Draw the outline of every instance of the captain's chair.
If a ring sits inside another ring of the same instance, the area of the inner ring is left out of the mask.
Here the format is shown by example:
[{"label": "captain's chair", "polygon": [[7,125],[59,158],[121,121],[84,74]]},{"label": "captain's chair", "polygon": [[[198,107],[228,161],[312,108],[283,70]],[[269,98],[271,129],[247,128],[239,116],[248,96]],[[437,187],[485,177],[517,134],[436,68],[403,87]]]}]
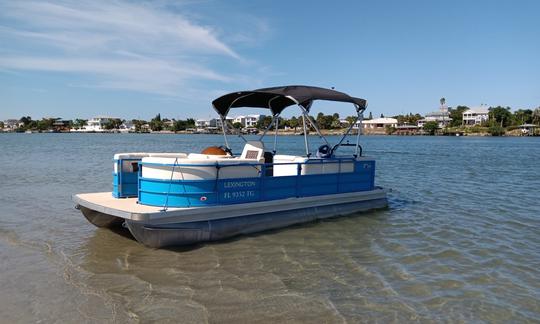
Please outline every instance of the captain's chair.
[{"label": "captain's chair", "polygon": [[263,163],[264,161],[264,145],[262,141],[247,141],[243,149],[243,151],[240,157],[240,159],[252,160],[257,161]]}]

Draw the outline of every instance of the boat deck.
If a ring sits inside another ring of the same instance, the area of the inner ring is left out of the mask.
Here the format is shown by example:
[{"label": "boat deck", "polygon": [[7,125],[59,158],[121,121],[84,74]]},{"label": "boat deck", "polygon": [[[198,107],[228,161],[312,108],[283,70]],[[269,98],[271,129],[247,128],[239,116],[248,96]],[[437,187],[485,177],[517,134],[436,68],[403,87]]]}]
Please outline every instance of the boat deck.
[{"label": "boat deck", "polygon": [[[136,220],[138,214],[142,215],[163,214],[163,207],[159,207],[137,204],[137,198],[117,198],[113,197],[112,192],[95,192],[93,193],[89,193],[74,195],[73,200],[77,203],[83,206],[105,214]],[[168,212],[181,210],[186,208],[167,208]]]},{"label": "boat deck", "polygon": [[284,199],[237,204],[211,206],[203,207],[169,208],[165,210],[161,207],[137,204],[137,198],[116,198],[112,196],[112,192],[105,192],[78,194],[73,196],[73,201],[77,204],[104,214],[118,217],[135,221],[141,221],[147,223],[165,223],[169,221],[182,222],[202,221],[243,216],[262,213],[331,205],[386,198],[387,189],[377,188],[373,190],[348,193]]}]

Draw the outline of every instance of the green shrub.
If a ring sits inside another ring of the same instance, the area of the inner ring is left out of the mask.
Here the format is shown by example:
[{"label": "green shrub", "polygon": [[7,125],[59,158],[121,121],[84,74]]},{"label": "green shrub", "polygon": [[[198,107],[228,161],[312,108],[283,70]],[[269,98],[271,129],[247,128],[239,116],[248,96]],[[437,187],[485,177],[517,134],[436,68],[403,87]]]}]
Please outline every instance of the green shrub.
[{"label": "green shrub", "polygon": [[488,133],[491,134],[493,136],[501,136],[505,134],[505,130],[504,128],[500,126],[495,125],[490,127],[489,126]]},{"label": "green shrub", "polygon": [[388,125],[387,126],[386,124],[385,129],[386,134],[390,135],[394,133],[397,129],[395,127]]},{"label": "green shrub", "polygon": [[424,124],[423,128],[425,132],[431,135],[434,135],[437,130],[438,130],[439,126],[437,122],[433,121],[429,121]]}]

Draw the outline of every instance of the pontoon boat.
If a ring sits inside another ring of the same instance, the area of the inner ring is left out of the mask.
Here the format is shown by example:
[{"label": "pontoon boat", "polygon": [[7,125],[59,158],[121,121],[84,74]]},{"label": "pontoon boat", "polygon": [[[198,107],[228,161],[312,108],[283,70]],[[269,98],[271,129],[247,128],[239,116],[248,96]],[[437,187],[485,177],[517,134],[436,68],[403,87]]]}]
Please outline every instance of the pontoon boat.
[{"label": "pontoon boat", "polygon": [[[326,218],[379,208],[387,207],[386,190],[375,186],[375,162],[372,158],[364,157],[359,143],[361,126],[356,133],[356,145],[344,141],[357,123],[362,121],[362,114],[366,107],[366,101],[334,90],[305,86],[286,86],[235,92],[216,98],[212,103],[220,118],[224,141],[224,146],[207,148],[201,153],[123,153],[114,155],[113,191],[73,195],[73,199],[86,218],[97,227],[126,226],[137,241],[154,248],[217,240]],[[226,119],[230,109],[238,107],[266,108],[271,112],[272,121],[257,140],[247,140],[239,133],[246,143],[239,157],[231,152],[227,135],[233,132]],[[323,100],[352,103],[355,108],[356,118],[336,144],[332,146],[321,133],[315,121],[308,115],[314,100]],[[302,113],[305,155],[299,156],[278,154],[276,147],[279,117],[285,107],[297,105]],[[313,155],[309,148],[308,127],[313,129],[324,142]],[[275,131],[273,150],[267,149],[262,140],[273,127]],[[340,146],[354,146],[354,153],[347,155],[336,155]]]}]

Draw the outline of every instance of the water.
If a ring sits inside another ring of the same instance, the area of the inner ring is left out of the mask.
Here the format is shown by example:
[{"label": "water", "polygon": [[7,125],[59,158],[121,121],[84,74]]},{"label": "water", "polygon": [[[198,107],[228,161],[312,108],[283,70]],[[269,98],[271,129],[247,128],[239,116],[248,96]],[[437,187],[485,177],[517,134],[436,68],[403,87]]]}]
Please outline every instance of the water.
[{"label": "water", "polygon": [[[205,135],[55,134],[0,134],[0,322],[230,322],[435,322],[540,322],[540,138],[404,137],[364,137],[364,153],[377,158],[377,184],[392,189],[388,209],[238,238],[229,241],[171,250],[151,250],[123,235],[92,227],[74,207],[70,197],[74,193],[111,190],[112,154],[122,151],[198,151],[207,146],[221,143],[222,137]],[[302,153],[303,137],[279,137],[281,153]]]}]

